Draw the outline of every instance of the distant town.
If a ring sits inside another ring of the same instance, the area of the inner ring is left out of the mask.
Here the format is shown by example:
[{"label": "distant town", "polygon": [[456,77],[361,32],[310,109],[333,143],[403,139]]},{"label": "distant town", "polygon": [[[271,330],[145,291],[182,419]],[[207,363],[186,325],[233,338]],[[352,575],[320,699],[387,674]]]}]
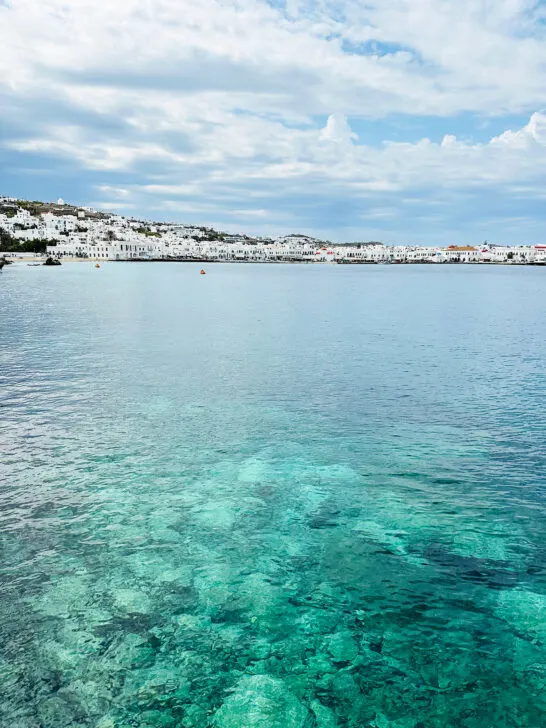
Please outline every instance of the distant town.
[{"label": "distant town", "polygon": [[0,257],[46,255],[65,260],[80,259],[122,261],[205,261],[232,262],[294,262],[355,264],[392,263],[488,263],[530,265],[546,265],[546,245],[538,244],[499,246],[485,242],[474,245],[437,247],[413,245],[385,245],[378,241],[346,243],[334,243],[299,234],[270,238],[220,232],[212,228],[174,223],[154,222],[97,211],[89,207],[70,205],[60,199],[55,202],[29,201],[0,195]]}]

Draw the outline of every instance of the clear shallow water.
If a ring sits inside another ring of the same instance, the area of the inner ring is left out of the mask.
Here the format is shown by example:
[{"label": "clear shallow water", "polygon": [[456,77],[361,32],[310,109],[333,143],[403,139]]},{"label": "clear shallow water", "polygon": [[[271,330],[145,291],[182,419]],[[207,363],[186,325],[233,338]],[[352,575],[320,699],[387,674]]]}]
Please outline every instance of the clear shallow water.
[{"label": "clear shallow water", "polygon": [[544,726],[546,706],[545,378],[544,270],[477,267],[210,266],[206,277],[198,276],[199,266],[168,264],[74,264],[52,269],[11,266],[0,275],[2,482],[0,488],[0,671],[3,677],[0,725],[15,728],[206,728],[384,728]]}]

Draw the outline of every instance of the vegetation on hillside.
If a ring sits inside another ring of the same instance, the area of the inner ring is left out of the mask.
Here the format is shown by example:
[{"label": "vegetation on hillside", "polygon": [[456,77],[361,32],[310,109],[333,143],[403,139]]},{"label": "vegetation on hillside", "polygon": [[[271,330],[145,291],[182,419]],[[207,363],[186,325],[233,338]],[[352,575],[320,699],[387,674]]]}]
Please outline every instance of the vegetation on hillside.
[{"label": "vegetation on hillside", "polygon": [[28,240],[19,240],[15,238],[8,232],[0,228],[0,253],[20,253],[24,252],[39,253],[46,253],[46,246],[55,246],[58,241],[54,240],[44,240],[40,239]]},{"label": "vegetation on hillside", "polygon": [[143,234],[147,237],[161,237],[161,233],[157,232],[152,232],[149,226],[143,226],[138,228],[136,231],[138,233]]},{"label": "vegetation on hillside", "polygon": [[204,233],[200,240],[205,241],[223,241],[227,235],[225,233],[219,232],[212,228],[208,228],[203,226],[198,226],[194,228]]}]

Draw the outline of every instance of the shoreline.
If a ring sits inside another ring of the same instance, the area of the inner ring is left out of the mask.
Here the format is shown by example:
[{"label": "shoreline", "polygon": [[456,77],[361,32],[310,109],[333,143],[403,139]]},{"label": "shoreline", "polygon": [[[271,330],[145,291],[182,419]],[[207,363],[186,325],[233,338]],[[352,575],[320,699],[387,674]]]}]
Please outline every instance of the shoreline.
[{"label": "shoreline", "polygon": [[[257,260],[229,259],[223,260],[203,258],[134,258],[119,260],[95,257],[91,258],[71,257],[64,257],[59,258],[61,264],[70,263],[84,264],[89,263],[95,264],[118,263],[190,263],[211,264],[288,265],[325,265],[329,266],[336,265],[359,266],[381,265],[394,266],[414,266],[418,265],[435,266],[461,266],[465,265],[480,266],[546,267],[546,262],[516,261],[409,261],[325,261],[303,260]],[[10,257],[9,254],[0,253],[0,257],[4,257],[11,264],[19,265],[40,263],[45,261],[46,256]]]},{"label": "shoreline", "polygon": [[[127,263],[190,263],[213,264],[244,264],[277,265],[282,264],[330,266],[334,265],[353,266],[386,265],[391,266],[409,265],[444,266],[460,266],[467,265],[478,266],[491,265],[495,266],[536,267],[546,267],[546,262],[483,261],[444,261],[440,262],[428,261],[324,261],[302,260],[216,260],[204,258],[181,259],[147,258],[134,258],[121,260],[107,259],[94,259],[88,258],[89,262]],[[81,259],[74,259],[74,262],[80,262]]]}]

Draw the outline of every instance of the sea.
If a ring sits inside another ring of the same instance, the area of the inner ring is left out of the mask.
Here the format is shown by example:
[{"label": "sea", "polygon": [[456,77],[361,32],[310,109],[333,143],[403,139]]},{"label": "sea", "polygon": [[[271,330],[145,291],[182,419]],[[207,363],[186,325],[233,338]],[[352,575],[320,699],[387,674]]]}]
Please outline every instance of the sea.
[{"label": "sea", "polygon": [[1,728],[540,728],[546,724],[546,270],[519,266],[209,264],[200,276],[201,264],[81,262],[50,268],[14,264],[0,273],[0,656]]}]

